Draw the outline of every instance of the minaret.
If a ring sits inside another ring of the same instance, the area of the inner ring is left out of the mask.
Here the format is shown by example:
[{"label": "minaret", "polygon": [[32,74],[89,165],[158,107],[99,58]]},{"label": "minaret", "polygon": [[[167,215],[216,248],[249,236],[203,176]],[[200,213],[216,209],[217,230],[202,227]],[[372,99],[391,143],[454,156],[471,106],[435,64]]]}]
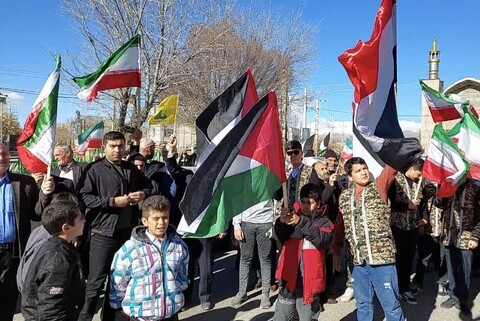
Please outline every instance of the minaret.
[{"label": "minaret", "polygon": [[[435,38],[433,40],[433,46],[429,53],[429,75],[428,79],[424,79],[423,82],[433,89],[438,91],[443,92],[443,81],[439,79],[439,72],[440,52],[437,48],[437,42]],[[433,130],[434,125],[435,125],[431,117],[429,109],[427,104],[422,94],[421,97],[421,130],[420,141],[422,146],[427,150],[430,141]]]},{"label": "minaret", "polygon": [[434,79],[438,79],[439,70],[440,56],[440,52],[437,48],[437,42],[435,37],[433,40],[433,46],[432,50],[429,51],[429,79],[433,80]]}]

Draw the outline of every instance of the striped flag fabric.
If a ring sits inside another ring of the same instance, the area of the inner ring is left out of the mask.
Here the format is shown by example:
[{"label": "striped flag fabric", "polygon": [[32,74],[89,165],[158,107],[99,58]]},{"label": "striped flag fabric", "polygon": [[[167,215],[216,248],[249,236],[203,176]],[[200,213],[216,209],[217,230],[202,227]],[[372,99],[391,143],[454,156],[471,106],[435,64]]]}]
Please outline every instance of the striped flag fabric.
[{"label": "striped flag fabric", "polygon": [[351,139],[347,137],[345,140],[344,146],[341,152],[340,158],[343,159],[347,160],[351,158],[353,155],[353,145]]},{"label": "striped flag fabric", "polygon": [[129,87],[141,87],[141,75],[139,55],[140,35],[136,35],[122,46],[107,59],[101,63],[98,69],[92,73],[86,76],[72,78],[80,88],[80,92],[76,95],[80,98],[89,102],[96,98],[99,91]]},{"label": "striped flag fabric", "polygon": [[55,140],[56,125],[58,101],[59,85],[61,62],[61,56],[57,57],[55,70],[51,73],[34,103],[28,115],[23,128],[16,145],[20,160],[28,171],[32,173],[46,173],[48,166],[52,165]]},{"label": "striped flag fabric", "polygon": [[480,180],[480,148],[479,150],[480,142],[480,122],[466,107],[464,110],[464,115],[461,121],[457,124],[447,133],[456,143],[459,149],[471,166],[468,176],[473,179]]},{"label": "striped flag fabric", "polygon": [[321,157],[323,154],[328,149],[330,138],[330,131],[323,139],[319,147],[318,153]]},{"label": "striped flag fabric", "polygon": [[207,158],[209,154],[223,138],[258,101],[258,96],[251,69],[247,68],[246,72],[210,103],[202,113],[196,118],[196,148],[198,156],[197,167]]},{"label": "striped flag fabric", "polygon": [[176,116],[178,107],[179,97],[178,95],[171,95],[166,98],[158,105],[158,109],[156,113],[149,119],[149,125],[170,125],[176,123]]},{"label": "striped flag fabric", "polygon": [[435,125],[423,168],[422,169],[422,176],[439,184],[439,188],[437,192],[437,197],[450,197],[454,195],[458,187],[466,181],[467,174],[470,169],[470,164],[465,160],[456,144],[452,140],[445,132],[440,124]]},{"label": "striped flag fabric", "polygon": [[272,91],[255,104],[251,109],[219,143],[198,169],[188,185],[183,199],[180,204],[180,208],[184,214],[177,230],[187,237],[212,237],[228,228],[229,220],[248,209],[252,210],[257,207],[262,207],[271,199],[273,194],[286,180],[285,163],[276,96]]},{"label": "striped flag fabric", "polygon": [[358,41],[355,47],[344,52],[338,59],[345,69],[354,87],[353,116],[353,156],[364,158],[372,174],[376,177],[382,172],[386,163],[395,169],[404,172],[422,152],[421,146],[417,138],[405,138],[399,124],[397,112],[396,95],[397,73],[396,50],[396,0],[383,0],[377,13],[371,38],[366,42]]},{"label": "striped flag fabric", "polygon": [[84,132],[80,134],[77,138],[77,155],[84,156],[87,149],[92,148],[101,148],[103,139],[104,129],[104,121],[100,121],[89,128]]},{"label": "striped flag fabric", "polygon": [[423,95],[426,101],[432,116],[434,123],[458,119],[462,118],[464,114],[463,108],[466,104],[478,120],[478,115],[474,107],[470,105],[469,101],[455,94],[449,94],[447,95],[435,90],[420,80],[420,83],[422,90]]}]

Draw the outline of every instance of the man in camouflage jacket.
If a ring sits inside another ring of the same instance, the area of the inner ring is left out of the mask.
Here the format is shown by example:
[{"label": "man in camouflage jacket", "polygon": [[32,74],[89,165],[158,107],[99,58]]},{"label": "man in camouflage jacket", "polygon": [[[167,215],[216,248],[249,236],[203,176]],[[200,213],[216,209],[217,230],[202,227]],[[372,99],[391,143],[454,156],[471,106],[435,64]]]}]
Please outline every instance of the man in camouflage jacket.
[{"label": "man in camouflage jacket", "polygon": [[443,307],[448,308],[455,306],[460,309],[462,314],[467,315],[471,315],[471,303],[469,300],[469,292],[473,250],[477,248],[480,236],[480,186],[476,184],[473,180],[469,180],[459,187],[454,196],[447,200],[443,209],[443,243],[447,248],[446,254],[449,285],[448,293],[450,297],[440,305]]},{"label": "man in camouflage jacket", "polygon": [[410,275],[416,251],[418,236],[418,230],[419,224],[424,225],[429,221],[424,217],[419,217],[424,211],[418,210],[425,206],[425,202],[420,201],[424,199],[422,193],[420,193],[423,189],[419,181],[421,176],[424,160],[419,158],[408,168],[405,174],[398,172],[393,183],[388,191],[388,195],[391,211],[391,218],[390,222],[392,231],[396,246],[396,263],[399,287],[400,294],[403,300],[410,304],[417,304],[416,297],[409,291],[410,279]]},{"label": "man in camouflage jacket", "polygon": [[345,163],[345,171],[352,181],[352,185],[341,193],[339,204],[340,208],[334,233],[334,241],[333,248],[335,269],[340,270],[340,263],[339,256],[344,237],[349,242],[353,266],[353,285],[357,308],[357,320],[373,321],[373,303],[374,293],[376,293],[384,311],[387,321],[401,321],[405,319],[401,308],[400,301],[397,274],[395,264],[395,245],[390,226],[390,207],[387,203],[387,191],[395,179],[396,171],[388,165],[374,183],[370,179],[370,173],[364,159],[357,157],[353,157]]}]

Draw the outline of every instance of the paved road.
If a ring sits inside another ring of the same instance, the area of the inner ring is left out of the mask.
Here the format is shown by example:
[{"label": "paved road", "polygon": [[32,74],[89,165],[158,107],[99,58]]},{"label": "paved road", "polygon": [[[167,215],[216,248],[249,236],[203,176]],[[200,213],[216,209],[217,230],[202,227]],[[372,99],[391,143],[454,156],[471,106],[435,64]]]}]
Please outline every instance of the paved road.
[{"label": "paved road", "polygon": [[[235,251],[222,253],[215,261],[214,267],[213,300],[215,304],[213,309],[209,311],[203,311],[199,305],[198,299],[194,298],[194,307],[180,314],[180,320],[185,321],[266,321],[273,317],[274,308],[267,310],[260,309],[260,290],[249,291],[249,299],[237,309],[230,307],[230,299],[235,295],[238,288],[238,275],[235,269]],[[426,277],[426,285],[423,292],[418,295],[418,305],[403,304],[403,309],[408,321],[452,321],[461,320],[457,309],[442,309],[439,304],[446,298],[436,297],[436,287],[433,280],[434,273],[428,273]],[[355,304],[354,300],[348,303],[341,303],[325,306],[325,311],[320,314],[319,320],[340,321],[356,321]],[[473,312],[473,319],[467,320],[480,320],[480,278],[473,278],[471,295],[475,296]],[[375,320],[385,320],[378,303],[376,306]],[[24,320],[19,313],[15,318],[16,321]],[[276,293],[271,295],[272,301],[276,299]],[[100,321],[98,313],[94,320]]]}]

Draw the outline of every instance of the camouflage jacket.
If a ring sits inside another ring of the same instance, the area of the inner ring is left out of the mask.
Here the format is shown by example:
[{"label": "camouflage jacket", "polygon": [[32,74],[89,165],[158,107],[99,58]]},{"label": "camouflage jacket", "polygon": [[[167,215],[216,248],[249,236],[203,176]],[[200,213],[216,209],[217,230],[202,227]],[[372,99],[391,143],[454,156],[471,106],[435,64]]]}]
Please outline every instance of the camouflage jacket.
[{"label": "camouflage jacket", "polygon": [[[391,219],[390,224],[402,230],[412,230],[418,228],[418,217],[417,210],[408,210],[409,201],[414,199],[418,183],[414,183],[410,186],[405,175],[399,172],[396,176],[394,184],[390,187],[389,196],[391,203]],[[420,192],[417,198],[421,199],[422,195]]]},{"label": "camouflage jacket", "polygon": [[[289,201],[289,208],[291,208],[295,202],[300,202],[300,191],[303,186],[309,182],[313,169],[313,168],[307,165],[303,164],[300,166],[303,166],[300,171],[295,180],[287,172],[287,190],[289,194],[293,191],[295,195],[294,202]],[[281,209],[283,206],[283,198],[276,203],[276,209],[275,214],[277,218],[280,215]]]},{"label": "camouflage jacket", "polygon": [[471,182],[467,182],[457,190],[456,194],[447,201],[443,211],[443,245],[452,245],[461,249],[468,249],[468,241],[473,240],[478,241],[480,232],[480,218],[479,195],[480,187]]},{"label": "camouflage jacket", "polygon": [[431,204],[429,213],[429,217],[430,229],[426,232],[429,232],[432,236],[437,237],[441,235],[442,233],[442,220],[443,210],[433,204]]},{"label": "camouflage jacket", "polygon": [[390,226],[390,207],[382,199],[375,183],[371,183],[364,188],[360,197],[355,199],[355,187],[354,185],[343,191],[340,197],[340,210],[343,216],[343,222],[345,230],[345,237],[350,245],[351,256],[354,264],[362,264],[365,262],[371,265],[375,265],[390,264],[395,262],[395,255],[396,249]]}]

